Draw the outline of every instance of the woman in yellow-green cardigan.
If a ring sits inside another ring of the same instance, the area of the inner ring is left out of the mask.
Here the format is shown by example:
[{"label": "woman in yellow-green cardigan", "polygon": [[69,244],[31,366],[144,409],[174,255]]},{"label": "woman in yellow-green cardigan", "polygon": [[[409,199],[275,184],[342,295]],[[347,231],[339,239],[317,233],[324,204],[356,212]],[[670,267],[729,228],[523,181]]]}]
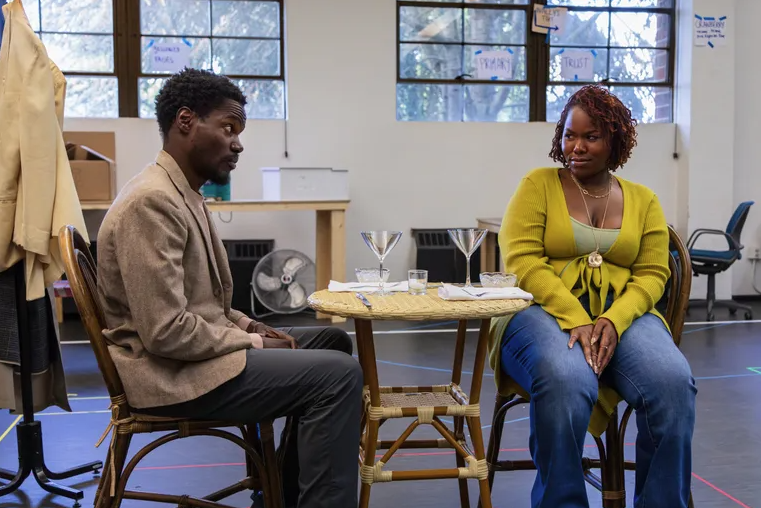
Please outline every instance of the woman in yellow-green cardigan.
[{"label": "woman in yellow-green cardigan", "polygon": [[507,270],[518,275],[520,287],[534,295],[534,305],[512,317],[494,320],[490,358],[500,393],[516,392],[530,395],[530,450],[538,471],[532,493],[532,508],[587,508],[588,504],[581,460],[587,429],[598,435],[603,431],[612,407],[622,398],[635,408],[637,421],[635,508],[679,508],[688,506],[691,472],[691,443],[694,426],[696,387],[687,361],[674,344],[664,319],[654,310],[669,277],[667,224],[657,197],[650,189],[612,175],[627,161],[636,142],[636,122],[622,102],[603,87],[590,84],[572,95],[558,122],[550,156],[563,167],[534,169],[522,179],[506,210],[498,240]]}]

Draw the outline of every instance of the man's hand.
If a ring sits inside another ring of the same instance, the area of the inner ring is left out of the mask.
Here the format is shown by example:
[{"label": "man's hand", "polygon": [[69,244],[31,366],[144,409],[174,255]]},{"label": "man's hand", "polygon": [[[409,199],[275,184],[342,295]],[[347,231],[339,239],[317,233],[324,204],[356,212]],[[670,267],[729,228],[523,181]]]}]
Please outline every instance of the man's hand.
[{"label": "man's hand", "polygon": [[599,354],[597,356],[595,372],[600,375],[607,366],[612,356],[618,341],[618,336],[614,325],[607,319],[601,318],[596,322],[592,334],[593,340],[598,347]]},{"label": "man's hand", "polygon": [[594,328],[591,324],[578,327],[571,330],[570,335],[570,340],[567,347],[571,350],[576,342],[580,343],[589,366],[597,373],[595,369],[597,362],[597,348],[593,345],[591,340]]},{"label": "man's hand", "polygon": [[291,341],[270,337],[263,337],[263,349],[296,349],[297,347],[294,339],[291,343]]},{"label": "man's hand", "polygon": [[281,331],[268,326],[263,323],[256,322],[251,324],[249,327],[251,332],[258,334],[262,337],[264,348],[275,348],[298,349],[298,344],[295,338]]}]

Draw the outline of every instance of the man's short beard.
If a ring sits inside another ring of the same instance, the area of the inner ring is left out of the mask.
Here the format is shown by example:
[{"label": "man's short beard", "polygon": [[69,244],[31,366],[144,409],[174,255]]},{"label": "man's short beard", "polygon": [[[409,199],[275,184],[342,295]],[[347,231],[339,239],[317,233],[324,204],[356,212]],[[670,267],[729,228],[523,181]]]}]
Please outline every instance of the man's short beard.
[{"label": "man's short beard", "polygon": [[230,173],[228,172],[223,173],[219,172],[215,173],[208,178],[208,181],[218,185],[225,185],[230,183]]}]

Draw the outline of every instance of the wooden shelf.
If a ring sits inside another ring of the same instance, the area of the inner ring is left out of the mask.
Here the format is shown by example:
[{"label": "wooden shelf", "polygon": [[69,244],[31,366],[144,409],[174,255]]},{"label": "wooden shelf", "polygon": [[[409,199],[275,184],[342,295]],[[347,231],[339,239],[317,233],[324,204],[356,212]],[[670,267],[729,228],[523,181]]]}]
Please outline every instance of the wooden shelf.
[{"label": "wooden shelf", "polygon": [[[208,209],[212,212],[240,212],[263,211],[328,211],[339,210],[343,211],[347,210],[350,200],[330,201],[274,201],[252,200],[238,200],[234,201],[206,201]],[[108,210],[113,202],[110,201],[90,201],[86,202],[81,202],[81,207],[83,211],[96,210]]]}]

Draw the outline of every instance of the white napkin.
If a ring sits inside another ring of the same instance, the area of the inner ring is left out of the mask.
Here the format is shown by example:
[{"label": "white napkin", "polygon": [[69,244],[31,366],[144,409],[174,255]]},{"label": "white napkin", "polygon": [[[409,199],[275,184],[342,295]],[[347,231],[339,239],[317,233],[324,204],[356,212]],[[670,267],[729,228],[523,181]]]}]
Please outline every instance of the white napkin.
[{"label": "white napkin", "polygon": [[533,295],[517,287],[507,287],[503,288],[493,287],[489,287],[485,288],[481,287],[465,288],[448,284],[443,284],[438,290],[438,296],[445,300],[485,300],[514,299],[533,300]]},{"label": "white napkin", "polygon": [[[331,280],[327,289],[331,292],[371,292],[379,289],[379,283],[377,282],[364,283],[354,282],[345,283]],[[408,291],[408,281],[402,281],[400,282],[386,282],[384,285],[385,290],[392,292],[404,292]]]}]

